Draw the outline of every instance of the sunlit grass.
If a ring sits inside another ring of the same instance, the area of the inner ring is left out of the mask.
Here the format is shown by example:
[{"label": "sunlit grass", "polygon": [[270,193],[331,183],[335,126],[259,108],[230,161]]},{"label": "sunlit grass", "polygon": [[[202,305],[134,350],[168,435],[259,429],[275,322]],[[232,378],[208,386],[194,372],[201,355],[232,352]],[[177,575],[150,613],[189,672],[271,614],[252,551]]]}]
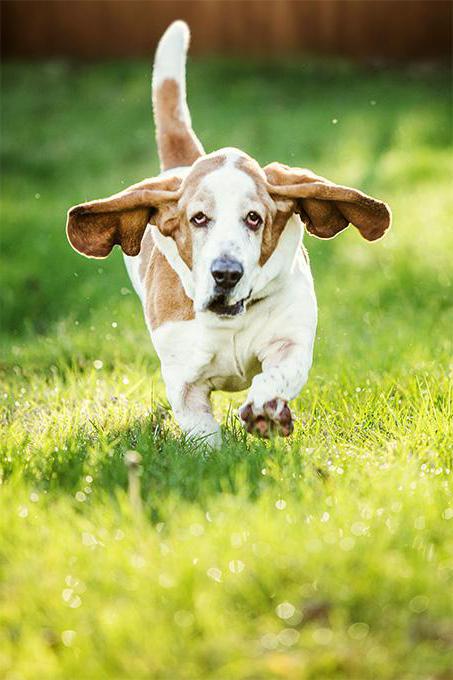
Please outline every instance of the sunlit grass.
[{"label": "sunlit grass", "polygon": [[[293,438],[264,443],[245,435],[234,414],[242,395],[215,395],[215,413],[224,423],[225,444],[218,454],[183,439],[168,409],[158,363],[118,252],[104,262],[85,261],[70,249],[64,235],[65,211],[71,204],[110,193],[156,171],[145,64],[69,65],[7,65],[4,71],[2,158],[2,260],[0,580],[0,675],[12,680],[35,678],[290,679],[350,678],[447,679],[453,666],[452,543],[452,330],[451,129],[447,74],[436,71],[366,71],[343,64],[244,64],[216,61],[191,64],[189,89],[194,122],[207,148],[240,145],[264,163],[275,159],[305,166],[340,182],[353,184],[391,203],[395,220],[391,235],[371,246],[352,230],[327,244],[307,237],[321,312],[315,360],[308,384],[294,404],[298,418]],[[130,449],[140,452],[141,512],[130,495],[125,454]]]}]

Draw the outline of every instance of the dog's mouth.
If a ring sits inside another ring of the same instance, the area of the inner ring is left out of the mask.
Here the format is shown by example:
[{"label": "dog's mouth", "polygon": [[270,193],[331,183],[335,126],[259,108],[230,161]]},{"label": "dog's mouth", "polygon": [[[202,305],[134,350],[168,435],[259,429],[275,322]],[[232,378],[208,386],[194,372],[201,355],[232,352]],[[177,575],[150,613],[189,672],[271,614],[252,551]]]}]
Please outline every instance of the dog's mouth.
[{"label": "dog's mouth", "polygon": [[245,303],[248,298],[245,298],[231,305],[227,304],[225,296],[221,295],[222,296],[217,296],[212,299],[207,306],[207,309],[212,312],[221,317],[233,317],[242,314],[245,310]]}]

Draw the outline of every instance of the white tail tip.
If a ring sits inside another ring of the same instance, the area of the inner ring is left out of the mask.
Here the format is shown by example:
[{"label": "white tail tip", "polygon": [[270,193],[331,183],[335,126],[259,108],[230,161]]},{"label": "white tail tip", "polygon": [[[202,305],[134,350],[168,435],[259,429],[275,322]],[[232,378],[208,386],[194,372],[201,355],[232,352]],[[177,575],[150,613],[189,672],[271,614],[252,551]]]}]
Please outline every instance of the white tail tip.
[{"label": "white tail tip", "polygon": [[153,86],[157,87],[167,78],[175,79],[182,86],[185,80],[185,61],[190,39],[190,33],[188,25],[183,20],[177,20],[170,25],[163,35],[157,47],[154,63],[153,80]]}]

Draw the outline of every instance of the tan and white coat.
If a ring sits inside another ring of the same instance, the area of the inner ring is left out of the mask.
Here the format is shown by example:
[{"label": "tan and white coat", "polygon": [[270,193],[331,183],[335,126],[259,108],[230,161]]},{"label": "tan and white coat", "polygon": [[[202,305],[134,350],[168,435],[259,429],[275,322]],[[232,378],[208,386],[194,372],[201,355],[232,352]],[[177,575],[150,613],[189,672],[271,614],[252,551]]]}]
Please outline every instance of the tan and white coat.
[{"label": "tan and white coat", "polygon": [[[254,159],[238,149],[228,148],[206,155],[192,129],[185,94],[185,58],[190,34],[184,22],[174,22],[163,36],[156,54],[153,82],[153,97],[158,147],[163,172],[159,177],[146,180],[110,198],[77,206],[68,212],[67,234],[72,246],[89,257],[105,257],[116,243],[122,247],[128,272],[142,303],[146,322],[159,358],[170,404],[182,430],[215,446],[221,445],[220,427],[211,412],[210,395],[213,390],[235,391],[250,388],[240,415],[248,431],[267,437],[273,431],[287,436],[292,430],[292,415],[287,403],[298,395],[307,379],[311,365],[317,318],[317,307],[308,258],[302,244],[304,228],[320,238],[331,238],[352,223],[368,241],[380,238],[390,225],[389,207],[359,191],[334,184],[306,170],[274,163],[262,169]],[[215,306],[216,286],[212,276],[212,263],[220,257],[241,264],[242,278],[222,299],[222,312]],[[258,228],[249,229],[248,215],[260,217]],[[201,228],[195,222],[197,214],[208,220]]]}]

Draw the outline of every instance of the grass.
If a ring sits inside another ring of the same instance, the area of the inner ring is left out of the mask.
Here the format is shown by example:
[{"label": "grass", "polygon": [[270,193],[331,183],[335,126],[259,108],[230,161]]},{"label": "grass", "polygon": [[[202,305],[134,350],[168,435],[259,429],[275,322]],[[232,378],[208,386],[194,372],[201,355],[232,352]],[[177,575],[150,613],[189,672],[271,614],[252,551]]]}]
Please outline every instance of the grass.
[{"label": "grass", "polygon": [[[319,333],[310,381],[294,405],[299,418],[293,438],[265,443],[245,436],[233,414],[242,395],[216,395],[214,408],[225,424],[225,445],[213,454],[183,439],[167,409],[159,367],[118,251],[103,262],[83,260],[68,247],[63,228],[68,206],[113,192],[157,171],[145,63],[80,64],[5,64],[3,76],[2,193],[1,487],[0,494],[0,676],[12,680],[76,678],[232,680],[354,678],[447,680],[453,673],[452,339],[451,120],[448,73],[413,68],[371,71],[341,63],[245,63],[216,61],[191,63],[189,89],[193,120],[208,150],[227,145],[241,146],[263,163],[275,160],[306,166],[338,182],[356,186],[392,204],[394,229],[382,242],[369,246],[352,228],[331,243],[307,237],[320,307]],[[124,456],[129,449],[141,453],[140,469],[128,472]],[[142,503],[134,490],[139,480]]]}]

